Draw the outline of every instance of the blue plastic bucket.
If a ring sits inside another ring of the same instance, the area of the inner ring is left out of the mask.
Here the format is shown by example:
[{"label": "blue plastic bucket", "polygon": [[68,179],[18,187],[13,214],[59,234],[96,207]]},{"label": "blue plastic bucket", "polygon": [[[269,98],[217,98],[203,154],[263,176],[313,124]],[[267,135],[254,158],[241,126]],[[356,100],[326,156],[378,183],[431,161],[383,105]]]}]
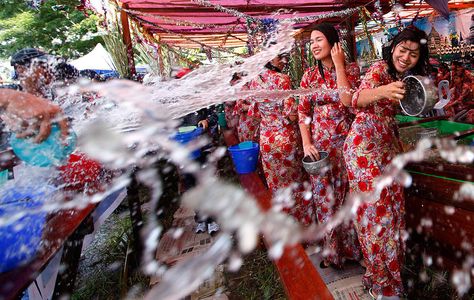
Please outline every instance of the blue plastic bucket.
[{"label": "blue plastic bucket", "polygon": [[38,212],[30,212],[29,209],[39,208],[46,200],[53,190],[52,186],[39,189],[27,188],[13,188],[1,191],[0,202],[0,218],[9,217],[21,212],[26,214],[13,221],[7,221],[6,224],[0,225],[0,273],[5,272],[27,263],[34,258],[39,248],[44,227],[46,220],[47,213],[42,211]]},{"label": "blue plastic bucket", "polygon": [[[173,139],[181,144],[185,145],[196,139],[201,135],[203,131],[203,127],[197,127],[193,130],[189,131],[185,130],[181,132],[179,130],[178,133],[173,136]],[[196,149],[195,151],[191,152],[190,158],[192,159],[196,159],[200,157],[201,155],[201,149]]]},{"label": "blue plastic bucket", "polygon": [[34,166],[45,167],[53,165],[61,165],[69,156],[74,150],[77,136],[71,131],[66,141],[67,145],[64,145],[61,138],[61,133],[58,124],[53,124],[50,134],[47,139],[40,143],[35,143],[32,138],[16,138],[15,134],[10,135],[10,144],[16,156],[26,163]]},{"label": "blue plastic bucket", "polygon": [[257,167],[259,152],[259,144],[254,142],[246,141],[239,144],[232,146],[228,148],[234,163],[235,169],[238,174],[243,174],[250,173],[255,171]]}]

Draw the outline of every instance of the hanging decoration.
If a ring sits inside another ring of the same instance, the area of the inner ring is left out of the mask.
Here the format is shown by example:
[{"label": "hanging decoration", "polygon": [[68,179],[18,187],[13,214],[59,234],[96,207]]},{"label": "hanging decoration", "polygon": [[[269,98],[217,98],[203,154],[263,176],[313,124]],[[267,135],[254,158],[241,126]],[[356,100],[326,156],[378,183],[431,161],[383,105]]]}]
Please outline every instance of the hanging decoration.
[{"label": "hanging decoration", "polygon": [[117,10],[123,10],[132,16],[140,16],[158,19],[163,20],[166,24],[170,25],[188,27],[192,27],[198,29],[218,29],[235,28],[236,25],[220,24],[197,23],[184,20],[178,20],[159,15],[155,14],[147,13],[135,10],[121,8],[117,6]]},{"label": "hanging decoration", "polygon": [[387,36],[391,36],[390,32],[387,30],[385,22],[380,22],[380,20],[374,18],[372,13],[371,15],[370,13],[366,7],[361,8],[363,9],[366,16],[367,16],[373,21],[383,30],[385,35]]},{"label": "hanging decoration", "polygon": [[210,61],[208,62],[212,62],[213,58],[212,56],[212,52],[211,49],[207,48],[201,48],[201,49],[205,54],[207,58]]},{"label": "hanging decoration", "polygon": [[426,2],[431,6],[447,20],[449,20],[449,13],[448,0],[425,0],[425,2]]},{"label": "hanging decoration", "polygon": [[365,6],[363,10],[362,7],[359,11],[360,19],[361,17],[363,29],[366,35],[371,51],[371,59],[375,59],[376,57],[376,52],[375,47],[373,43],[372,37],[369,32],[367,24],[367,16],[365,10],[364,12]]},{"label": "hanging decoration", "polygon": [[280,19],[280,22],[285,23],[302,23],[311,22],[324,19],[333,18],[341,18],[349,16],[354,14],[358,12],[359,8],[348,8],[348,9],[332,12],[315,15],[313,15],[302,17],[294,17],[282,19]]},{"label": "hanging decoration", "polygon": [[205,44],[201,42],[188,37],[182,34],[181,34],[160,26],[152,22],[150,22],[139,17],[136,16],[132,18],[136,20],[139,22],[149,24],[162,31],[167,33],[172,34],[186,40],[199,45],[200,46],[206,48],[215,49],[216,51],[220,51],[235,55],[236,56],[244,56],[244,55],[237,53],[234,52],[222,47],[213,47]]},{"label": "hanging decoration", "polygon": [[257,46],[257,42],[253,33],[252,28],[252,23],[250,20],[246,19],[247,39],[247,45],[248,53],[249,55],[253,55],[255,53],[255,49]]},{"label": "hanging decoration", "polygon": [[150,33],[142,27],[138,25],[136,21],[132,19],[131,25],[135,37],[136,36],[141,36],[144,38],[138,38],[137,40],[143,43],[145,43],[156,51],[158,57],[159,63],[160,74],[163,75],[165,67],[164,66],[164,52],[165,50],[172,53],[176,55],[179,60],[185,63],[190,67],[195,68],[202,64],[199,60],[195,61],[191,60],[182,53],[179,47],[172,46],[162,41],[159,36],[157,37]]},{"label": "hanging decoration", "polygon": [[381,0],[376,0],[374,3],[374,11],[371,15],[374,21],[378,21],[379,24],[383,26],[385,25],[385,20],[384,22],[382,7],[380,1]]},{"label": "hanging decoration", "polygon": [[402,29],[403,30],[404,27],[402,23],[402,19],[400,16],[401,11],[403,10],[403,6],[400,4],[399,4],[397,0],[391,0],[392,12],[393,12],[395,16],[395,20],[396,28],[397,26],[399,33]]},{"label": "hanging decoration", "polygon": [[238,18],[246,19],[247,20],[248,19],[253,22],[258,23],[260,22],[260,20],[256,18],[254,18],[241,12],[237,10],[227,8],[218,4],[214,4],[209,1],[205,0],[190,0],[193,2],[199,5],[207,7],[211,7],[218,11],[226,13],[230,15],[232,15]]}]

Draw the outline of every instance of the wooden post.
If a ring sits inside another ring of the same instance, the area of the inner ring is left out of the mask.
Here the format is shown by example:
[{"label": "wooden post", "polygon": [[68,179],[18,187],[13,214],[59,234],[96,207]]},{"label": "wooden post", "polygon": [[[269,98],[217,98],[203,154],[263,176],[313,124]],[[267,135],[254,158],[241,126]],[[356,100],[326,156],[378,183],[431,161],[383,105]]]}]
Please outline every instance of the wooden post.
[{"label": "wooden post", "polygon": [[142,255],[143,251],[143,246],[140,235],[140,232],[143,226],[143,221],[140,201],[139,192],[139,185],[136,179],[136,173],[139,169],[135,169],[133,173],[131,182],[127,188],[127,197],[129,208],[130,217],[132,226],[132,232],[134,243],[134,254],[135,263],[131,265],[133,270],[140,265],[140,259]]},{"label": "wooden post", "polygon": [[94,225],[92,216],[88,215],[78,228],[64,243],[64,248],[61,259],[61,265],[53,294],[51,299],[58,299],[69,298],[74,290],[76,277],[80,259],[84,236],[93,232]]},{"label": "wooden post", "polygon": [[352,47],[348,47],[348,51],[352,51],[351,56],[351,61],[353,62],[357,62],[357,49],[356,40],[355,29],[357,21],[357,14],[353,14],[346,22],[348,35],[348,39],[349,45]]},{"label": "wooden post", "polygon": [[157,52],[159,63],[159,70],[160,76],[164,77],[165,75],[165,69],[163,57],[163,46],[161,43],[161,38],[162,37],[158,36],[157,43]]},{"label": "wooden post", "polygon": [[128,9],[128,4],[126,3],[122,3],[122,8],[120,12],[121,16],[122,31],[123,37],[123,41],[127,49],[127,53],[128,63],[130,71],[130,75],[131,79],[135,77],[136,73],[132,43],[129,24],[128,15],[125,9]]}]

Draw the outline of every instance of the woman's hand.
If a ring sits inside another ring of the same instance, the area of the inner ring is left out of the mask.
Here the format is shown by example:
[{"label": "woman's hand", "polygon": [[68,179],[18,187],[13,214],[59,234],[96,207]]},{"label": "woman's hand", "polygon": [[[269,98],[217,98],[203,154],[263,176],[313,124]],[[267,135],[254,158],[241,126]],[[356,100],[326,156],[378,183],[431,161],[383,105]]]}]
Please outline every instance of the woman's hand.
[{"label": "woman's hand", "polygon": [[336,68],[339,67],[344,67],[345,63],[345,56],[344,52],[340,43],[335,43],[331,50],[331,56],[334,64]]},{"label": "woman's hand", "polygon": [[396,81],[378,88],[379,90],[380,99],[386,98],[398,103],[398,101],[403,99],[405,92],[404,83],[400,81]]},{"label": "woman's hand", "polygon": [[249,104],[245,104],[245,103],[241,105],[242,110],[243,112],[247,112],[249,110],[250,106]]},{"label": "woman's hand", "polygon": [[60,107],[46,100],[27,93],[14,91],[14,99],[7,99],[6,105],[3,118],[8,122],[11,127],[16,129],[17,137],[35,136],[34,142],[39,143],[43,141],[49,136],[51,129],[51,123],[54,122],[58,124],[61,132],[61,135],[64,140],[67,138],[69,129],[67,121]]},{"label": "woman's hand", "polygon": [[320,159],[319,152],[314,145],[310,144],[304,144],[303,146],[304,154],[305,156],[309,156],[315,161]]},{"label": "woman's hand", "polygon": [[208,127],[209,123],[205,118],[204,120],[202,120],[198,122],[198,126],[202,127],[205,131]]}]

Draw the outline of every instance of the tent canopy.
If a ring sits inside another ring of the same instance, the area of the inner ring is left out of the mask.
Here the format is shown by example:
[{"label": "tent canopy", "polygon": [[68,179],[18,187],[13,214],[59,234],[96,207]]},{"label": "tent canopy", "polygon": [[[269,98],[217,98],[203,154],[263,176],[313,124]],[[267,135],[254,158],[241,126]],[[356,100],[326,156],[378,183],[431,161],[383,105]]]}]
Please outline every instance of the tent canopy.
[{"label": "tent canopy", "polygon": [[70,61],[70,64],[79,70],[83,70],[87,69],[99,71],[101,70],[106,71],[114,71],[116,70],[111,56],[108,52],[102,45],[103,44],[98,43],[93,50],[84,56],[79,58],[75,60]]},{"label": "tent canopy", "polygon": [[[369,9],[373,9],[373,0],[239,0],[122,0],[117,9],[124,10],[127,14],[140,28],[161,41],[169,44],[186,47],[200,47],[199,42],[207,45],[231,47],[246,45],[247,37],[247,22],[259,22],[270,18],[279,20],[298,17],[314,16],[330,12],[337,12],[367,4]],[[344,15],[337,15],[331,19],[325,19],[325,21],[340,22],[350,17]],[[296,21],[295,28],[301,28],[313,22],[313,20]],[[389,1],[380,1],[386,12],[389,8]],[[278,9],[280,14],[274,15]]]}]

